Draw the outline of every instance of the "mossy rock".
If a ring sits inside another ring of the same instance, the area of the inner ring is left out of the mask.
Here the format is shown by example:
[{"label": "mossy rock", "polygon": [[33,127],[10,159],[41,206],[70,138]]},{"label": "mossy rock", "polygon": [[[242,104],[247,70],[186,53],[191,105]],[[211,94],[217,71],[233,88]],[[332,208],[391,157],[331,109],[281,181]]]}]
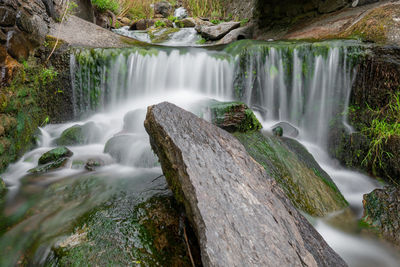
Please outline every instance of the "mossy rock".
[{"label": "mossy rock", "polygon": [[372,10],[366,15],[351,27],[344,32],[340,37],[355,37],[360,38],[365,41],[370,41],[381,44],[393,44],[400,45],[400,23],[396,17],[400,12],[400,4],[390,4],[380,7],[376,8]]},{"label": "mossy rock", "polygon": [[149,30],[148,33],[152,43],[161,43],[169,40],[170,39],[172,34],[180,31],[180,29],[178,28],[160,28],[162,29],[157,28],[155,29]]},{"label": "mossy rock", "polygon": [[209,114],[211,122],[217,126],[230,132],[253,132],[262,129],[262,126],[254,114],[252,110],[247,107],[244,103],[240,102],[220,102],[211,100],[206,105],[209,110]]},{"label": "mossy rock", "polygon": [[5,194],[5,193],[7,190],[6,184],[5,183],[1,177],[0,178],[0,197]]},{"label": "mossy rock", "polygon": [[299,143],[295,140],[287,138],[280,138],[267,134],[263,135],[260,131],[247,133],[235,132],[234,136],[243,144],[250,155],[265,168],[268,173],[279,183],[286,194],[295,206],[301,210],[313,216],[322,217],[334,212],[343,210],[348,207],[348,203],[338,189],[327,173],[323,171],[310,153]]},{"label": "mossy rock", "polygon": [[75,125],[63,131],[60,137],[56,140],[56,144],[62,146],[75,145],[79,145],[88,144],[92,142],[95,142],[99,140],[99,130],[94,122],[89,122],[83,125]]},{"label": "mossy rock", "polygon": [[46,164],[51,162],[56,161],[61,158],[68,158],[72,156],[73,154],[74,153],[67,148],[65,147],[58,147],[56,148],[51,150],[43,154],[39,159],[38,163],[41,164]]},{"label": "mossy rock", "polygon": [[65,166],[68,161],[68,158],[63,157],[56,160],[47,164],[41,165],[38,166],[38,167],[28,170],[29,173],[34,174],[39,174],[46,173],[51,171],[56,170],[60,168]]}]

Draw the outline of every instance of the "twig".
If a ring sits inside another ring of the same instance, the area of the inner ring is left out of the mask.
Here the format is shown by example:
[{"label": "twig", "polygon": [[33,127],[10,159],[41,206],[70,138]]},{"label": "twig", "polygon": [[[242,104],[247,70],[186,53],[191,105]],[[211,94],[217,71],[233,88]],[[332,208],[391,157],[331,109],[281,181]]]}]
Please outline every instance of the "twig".
[{"label": "twig", "polygon": [[67,2],[65,10],[60,23],[58,31],[56,38],[56,41],[52,50],[45,62],[45,66],[54,52],[59,42],[59,38],[61,30],[62,24],[68,11],[69,6],[70,2],[70,0],[67,0]]},{"label": "twig", "polygon": [[186,232],[186,228],[184,225],[183,229],[184,227],[184,236],[188,251],[191,262],[193,267],[195,267],[195,265],[191,252],[187,236]]}]

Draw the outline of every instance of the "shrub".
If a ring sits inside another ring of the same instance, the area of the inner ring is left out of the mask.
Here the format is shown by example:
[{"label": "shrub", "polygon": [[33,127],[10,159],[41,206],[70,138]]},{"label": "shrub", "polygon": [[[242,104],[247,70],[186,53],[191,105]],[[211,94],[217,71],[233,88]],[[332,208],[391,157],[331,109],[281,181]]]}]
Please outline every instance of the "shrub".
[{"label": "shrub", "polygon": [[109,10],[116,14],[118,13],[120,6],[119,8],[119,3],[115,0],[92,0],[92,4],[98,8],[101,12],[105,12],[105,11]]}]

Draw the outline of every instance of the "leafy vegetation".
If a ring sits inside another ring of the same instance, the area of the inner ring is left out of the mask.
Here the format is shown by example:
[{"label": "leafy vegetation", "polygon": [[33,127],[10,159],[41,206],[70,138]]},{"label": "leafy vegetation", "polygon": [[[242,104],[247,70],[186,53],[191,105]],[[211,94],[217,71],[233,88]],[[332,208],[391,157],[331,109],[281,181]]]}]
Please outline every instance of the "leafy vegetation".
[{"label": "leafy vegetation", "polygon": [[374,110],[369,107],[369,110],[372,115],[372,121],[370,126],[363,129],[363,133],[367,135],[371,139],[368,152],[362,163],[362,164],[367,165],[371,164],[373,171],[378,167],[384,170],[383,161],[384,157],[393,158],[393,154],[385,150],[385,146],[390,138],[396,137],[400,137],[400,93],[399,91],[390,95],[390,100],[387,106],[382,109]]},{"label": "leafy vegetation", "polygon": [[92,0],[92,4],[95,6],[102,12],[109,10],[116,14],[117,14],[120,8],[120,5],[118,1],[114,0]]}]

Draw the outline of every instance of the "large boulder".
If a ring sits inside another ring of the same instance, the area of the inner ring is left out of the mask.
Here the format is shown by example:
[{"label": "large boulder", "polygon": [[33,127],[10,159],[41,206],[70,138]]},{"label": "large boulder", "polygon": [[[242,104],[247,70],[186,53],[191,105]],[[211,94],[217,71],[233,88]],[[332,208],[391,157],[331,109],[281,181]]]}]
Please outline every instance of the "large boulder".
[{"label": "large boulder", "polygon": [[156,20],[152,19],[141,19],[135,22],[130,26],[129,30],[146,30],[151,27],[155,25]]},{"label": "large boulder", "polygon": [[364,210],[363,221],[379,232],[383,238],[395,244],[400,247],[400,216],[399,218],[400,210],[400,187],[391,186],[381,189],[377,189],[370,193],[364,195],[363,200]]},{"label": "large boulder", "polygon": [[145,127],[150,136],[151,145],[159,158],[166,178],[178,201],[184,205],[189,218],[195,229],[199,240],[202,259],[204,266],[305,266],[346,266],[345,262],[329,247],[323,239],[301,214],[295,209],[274,180],[265,172],[264,168],[249,156],[240,142],[227,132],[172,104],[164,102],[158,105],[149,107],[145,123]]},{"label": "large boulder", "polygon": [[208,26],[196,25],[195,29],[202,35],[202,37],[208,40],[218,40],[222,38],[226,35],[231,31],[240,27],[240,22],[225,22],[218,25],[210,26]]}]

